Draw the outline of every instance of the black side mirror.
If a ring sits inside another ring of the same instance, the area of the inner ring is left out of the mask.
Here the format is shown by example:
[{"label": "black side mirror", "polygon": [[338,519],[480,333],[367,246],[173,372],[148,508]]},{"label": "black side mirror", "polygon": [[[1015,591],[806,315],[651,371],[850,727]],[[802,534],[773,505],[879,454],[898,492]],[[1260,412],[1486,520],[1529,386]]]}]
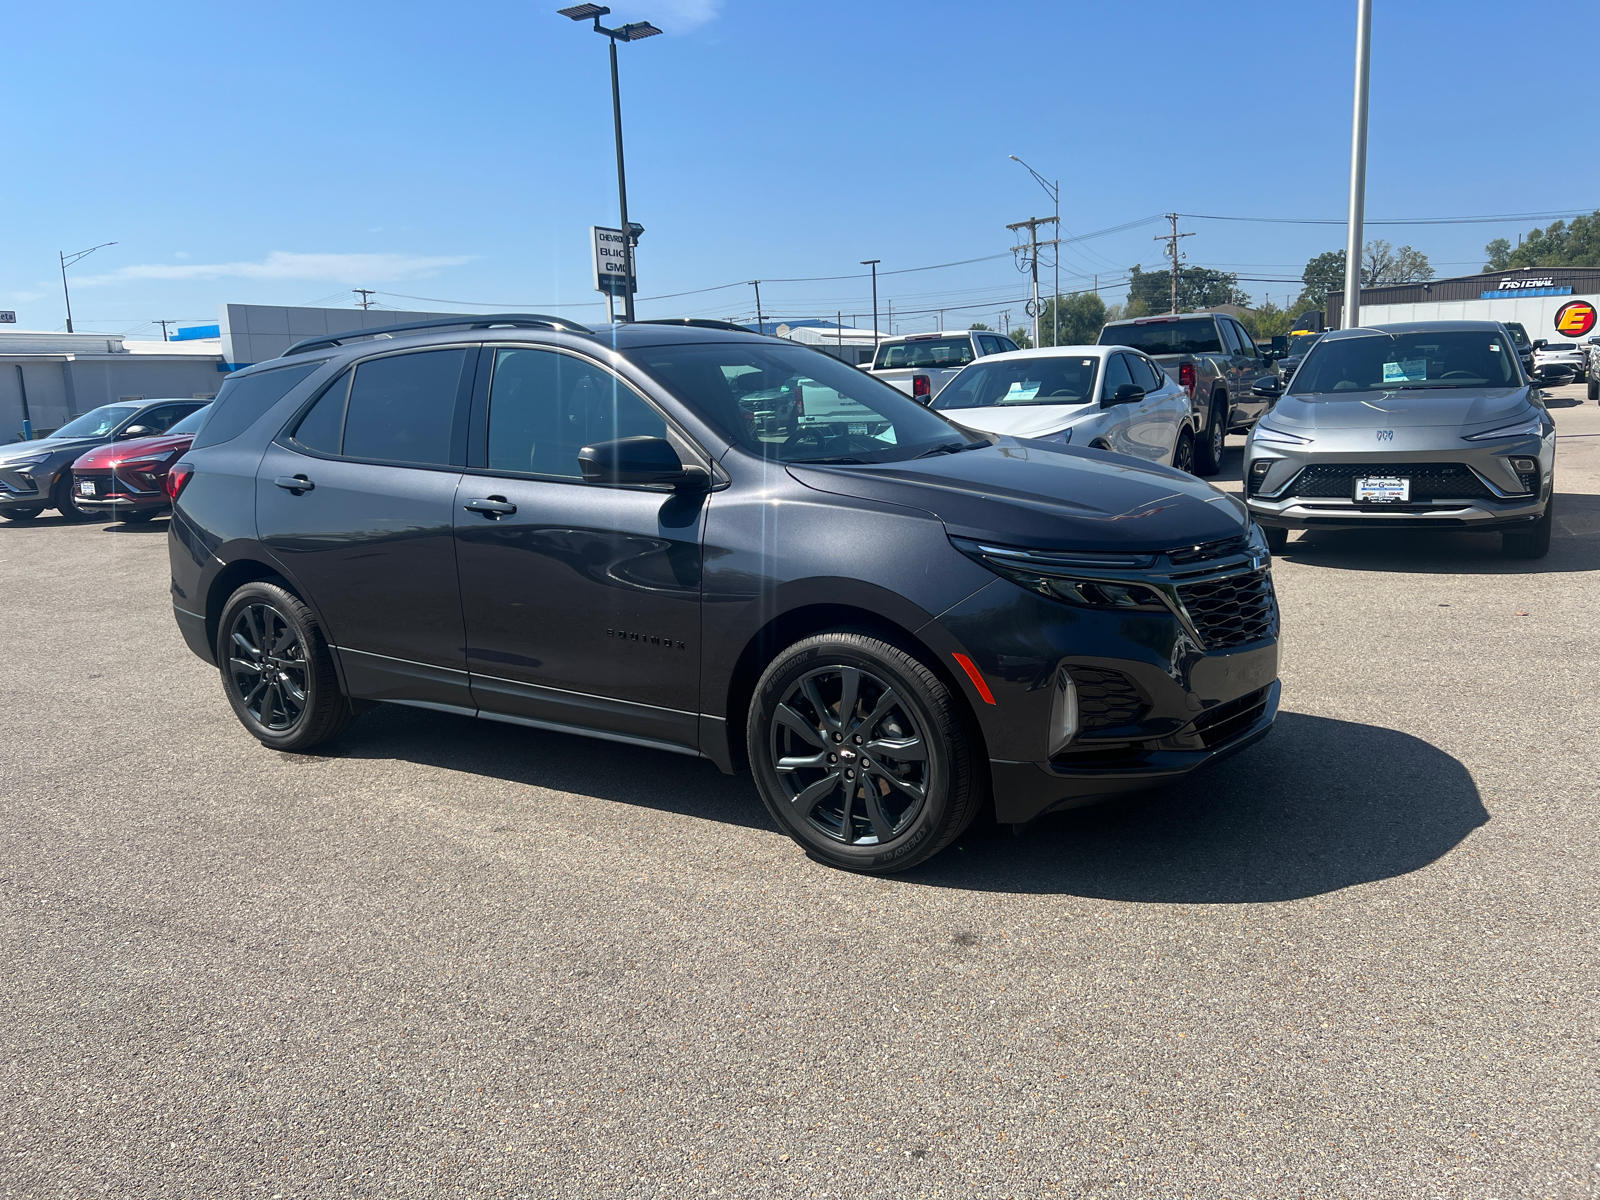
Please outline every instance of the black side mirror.
[{"label": "black side mirror", "polygon": [[157,431],[149,427],[137,424],[124,428],[117,436],[119,440],[140,437],[155,436]]},{"label": "black side mirror", "polygon": [[1537,350],[1544,347],[1549,344],[1547,339],[1538,339],[1532,342],[1532,348]]},{"label": "black side mirror", "polygon": [[1144,389],[1134,384],[1129,383],[1118,386],[1114,394],[1106,399],[1103,403],[1104,407],[1136,402],[1143,399],[1146,393]]},{"label": "black side mirror", "polygon": [[1275,399],[1281,396],[1283,391],[1283,384],[1278,378],[1268,377],[1258,381],[1252,386],[1251,391],[1254,396],[1271,399]]},{"label": "black side mirror", "polygon": [[668,486],[681,489],[706,486],[710,479],[700,468],[685,468],[671,444],[663,438],[648,436],[635,436],[598,443],[584,447],[579,451],[578,462],[584,482],[603,485]]},{"label": "black side mirror", "polygon": [[1569,364],[1548,364],[1535,371],[1533,377],[1534,383],[1539,386],[1558,386],[1570,383],[1576,378],[1576,368]]}]

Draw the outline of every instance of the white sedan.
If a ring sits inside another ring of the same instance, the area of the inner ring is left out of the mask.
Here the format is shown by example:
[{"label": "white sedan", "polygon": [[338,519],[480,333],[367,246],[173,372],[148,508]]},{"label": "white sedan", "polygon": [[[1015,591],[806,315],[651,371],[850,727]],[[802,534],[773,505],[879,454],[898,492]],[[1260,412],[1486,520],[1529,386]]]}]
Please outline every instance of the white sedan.
[{"label": "white sedan", "polygon": [[1189,396],[1153,360],[1130,348],[1111,346],[1067,346],[989,355],[963,368],[938,395],[931,407],[965,429],[1011,437],[1042,440],[1114,451],[1193,471],[1194,436]]}]

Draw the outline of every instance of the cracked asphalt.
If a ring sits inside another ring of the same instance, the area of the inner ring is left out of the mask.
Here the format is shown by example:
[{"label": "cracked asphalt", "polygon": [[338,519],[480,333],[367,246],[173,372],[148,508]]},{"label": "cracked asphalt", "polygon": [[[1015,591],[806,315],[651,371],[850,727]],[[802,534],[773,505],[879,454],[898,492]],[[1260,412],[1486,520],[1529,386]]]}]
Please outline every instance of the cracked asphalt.
[{"label": "cracked asphalt", "polygon": [[1596,930],[1600,524],[1600,406],[1559,399],[1558,536],[1547,560],[1504,560],[1495,537],[1328,534],[1294,540],[1275,566],[1285,621],[1284,714],[1268,740],[1176,788],[1044,821],[1021,835],[983,825],[930,865],[886,880],[816,866],[769,825],[748,780],[672,755],[412,710],[370,712],[325,756],[292,756],[263,750],[234,722],[214,673],[186,652],[168,611],[164,526],[0,525],[0,1195],[7,1197],[1317,1197],[1592,1197],[1600,1193]]}]

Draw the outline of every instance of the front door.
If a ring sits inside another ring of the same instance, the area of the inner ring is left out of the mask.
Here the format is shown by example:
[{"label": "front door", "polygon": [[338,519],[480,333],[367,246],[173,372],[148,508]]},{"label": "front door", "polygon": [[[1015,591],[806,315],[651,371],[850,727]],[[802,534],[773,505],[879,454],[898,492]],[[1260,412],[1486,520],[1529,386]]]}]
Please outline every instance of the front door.
[{"label": "front door", "polygon": [[662,489],[584,483],[579,469],[578,452],[587,445],[632,436],[667,437],[686,461],[700,453],[641,396],[598,364],[554,349],[511,347],[494,350],[488,396],[475,407],[471,466],[463,479],[454,516],[468,659],[474,698],[486,715],[500,715],[539,726],[600,731],[614,737],[694,749],[697,738],[702,530],[709,493],[683,495]]},{"label": "front door", "polygon": [[337,651],[351,695],[470,711],[452,520],[461,468],[450,460],[464,456],[466,411],[477,350],[449,349],[394,354],[364,361],[329,384],[289,434],[270,445],[257,474],[257,521],[260,535],[321,618],[327,638]]}]

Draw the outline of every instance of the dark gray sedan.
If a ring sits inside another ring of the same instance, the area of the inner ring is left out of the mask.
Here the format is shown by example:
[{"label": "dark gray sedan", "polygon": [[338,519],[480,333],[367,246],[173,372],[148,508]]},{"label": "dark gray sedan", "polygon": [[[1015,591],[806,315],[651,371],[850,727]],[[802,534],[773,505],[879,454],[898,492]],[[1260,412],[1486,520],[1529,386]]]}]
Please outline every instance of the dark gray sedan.
[{"label": "dark gray sedan", "polygon": [[1502,532],[1504,552],[1516,557],[1541,558],[1549,549],[1553,516],[1554,425],[1544,405],[1539,384],[1571,381],[1569,370],[1530,380],[1520,363],[1515,344],[1500,323],[1483,321],[1439,321],[1389,325],[1330,332],[1312,349],[1280,398],[1274,382],[1256,389],[1276,402],[1251,432],[1244,454],[1247,506],[1275,552],[1281,552],[1292,528],[1430,528]]},{"label": "dark gray sedan", "polygon": [[0,447],[0,516],[12,521],[33,519],[47,508],[57,508],[67,519],[86,520],[102,514],[78,506],[72,487],[72,463],[86,451],[108,442],[161,435],[179,421],[209,403],[205,398],[151,399],[104,405],[80,416],[43,438]]}]

